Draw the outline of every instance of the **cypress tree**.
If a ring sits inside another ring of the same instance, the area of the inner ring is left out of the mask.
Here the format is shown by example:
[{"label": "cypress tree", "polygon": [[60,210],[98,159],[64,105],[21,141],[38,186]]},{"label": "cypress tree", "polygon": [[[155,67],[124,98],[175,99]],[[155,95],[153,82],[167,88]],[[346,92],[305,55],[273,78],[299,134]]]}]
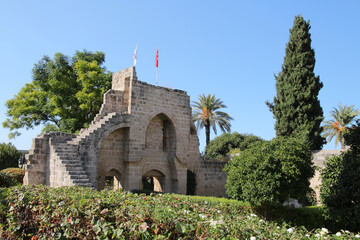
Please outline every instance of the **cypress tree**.
[{"label": "cypress tree", "polygon": [[272,103],[267,103],[276,120],[275,126],[276,136],[288,136],[304,138],[309,144],[311,149],[316,150],[321,149],[325,140],[320,134],[322,131],[321,123],[323,119],[323,113],[318,96],[319,92],[323,85],[319,77],[314,75],[315,59],[315,55],[314,51],[311,47],[310,21],[305,21],[301,15],[295,17],[293,28],[290,31],[289,41],[287,44],[282,71],[275,77],[276,81],[276,88],[277,94]]}]

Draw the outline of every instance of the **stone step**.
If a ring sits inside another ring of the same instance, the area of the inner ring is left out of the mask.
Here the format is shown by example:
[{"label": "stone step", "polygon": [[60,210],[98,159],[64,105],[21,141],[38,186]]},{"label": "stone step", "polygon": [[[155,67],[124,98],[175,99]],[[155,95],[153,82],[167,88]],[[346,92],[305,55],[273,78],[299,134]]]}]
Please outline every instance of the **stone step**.
[{"label": "stone step", "polygon": [[57,155],[63,159],[68,159],[73,160],[78,159],[78,155],[73,155],[63,154],[59,154]]},{"label": "stone step", "polygon": [[62,159],[61,161],[65,166],[68,165],[73,165],[82,166],[80,162],[81,161],[76,160]]},{"label": "stone step", "polygon": [[90,183],[90,180],[87,178],[71,178],[74,182],[83,183]]},{"label": "stone step", "polygon": [[70,178],[76,180],[74,179],[78,180],[82,180],[90,182],[89,181],[89,179],[87,175],[70,175]]},{"label": "stone step", "polygon": [[78,143],[92,134],[97,130],[101,128],[105,125],[110,122],[112,118],[118,114],[119,113],[110,113],[102,118],[101,120],[91,125],[85,130],[81,131],[81,133],[76,137],[69,141],[67,142],[72,144],[74,144],[73,145]]},{"label": "stone step", "polygon": [[85,171],[82,169],[78,171],[74,170],[68,170],[68,173],[72,176],[87,176]]},{"label": "stone step", "polygon": [[78,155],[76,151],[75,153],[74,150],[68,150],[64,151],[56,151],[57,153],[65,155],[72,155],[77,156]]},{"label": "stone step", "polygon": [[68,172],[72,172],[76,171],[74,172],[84,171],[84,168],[83,167],[79,165],[77,166],[73,166],[65,165],[65,166],[68,171]]}]

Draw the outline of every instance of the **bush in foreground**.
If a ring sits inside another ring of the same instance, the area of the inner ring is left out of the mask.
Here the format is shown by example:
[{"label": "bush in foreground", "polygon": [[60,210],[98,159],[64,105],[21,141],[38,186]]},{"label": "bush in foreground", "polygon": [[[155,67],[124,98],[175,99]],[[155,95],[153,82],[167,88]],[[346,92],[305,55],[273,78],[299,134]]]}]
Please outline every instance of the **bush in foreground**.
[{"label": "bush in foreground", "polygon": [[0,172],[0,188],[6,188],[17,185],[19,183],[14,180],[8,175],[6,173]]},{"label": "bush in foreground", "polygon": [[2,173],[8,176],[13,181],[21,184],[23,183],[23,179],[25,174],[24,170],[19,168],[8,168],[0,171]]},{"label": "bush in foreground", "polygon": [[327,218],[341,226],[345,227],[350,230],[356,231],[360,231],[360,149],[360,121],[358,121],[357,126],[353,126],[345,136],[346,145],[350,145],[351,149],[339,156],[333,156],[328,158],[324,168],[321,173],[322,183],[321,194],[321,198],[324,205],[324,213]]},{"label": "bush in foreground", "polygon": [[1,229],[2,239],[253,239],[316,239],[320,236],[330,239],[348,239],[356,235],[345,232],[339,232],[338,236],[329,234],[327,229],[318,229],[308,232],[304,227],[291,227],[286,224],[265,221],[250,212],[249,205],[237,201],[224,199],[182,196],[169,194],[141,195],[121,191],[105,190],[100,192],[80,187],[74,187],[50,188],[42,186],[20,186],[9,189],[5,198],[2,195],[2,201],[7,207],[7,221],[2,223]]}]

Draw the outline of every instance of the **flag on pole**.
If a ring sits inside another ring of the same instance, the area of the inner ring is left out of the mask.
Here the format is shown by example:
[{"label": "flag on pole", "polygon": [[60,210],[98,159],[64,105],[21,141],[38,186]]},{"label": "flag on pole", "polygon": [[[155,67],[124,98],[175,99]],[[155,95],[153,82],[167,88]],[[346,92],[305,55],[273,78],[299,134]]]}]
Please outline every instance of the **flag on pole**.
[{"label": "flag on pole", "polygon": [[134,65],[132,66],[136,66],[137,60],[137,49],[138,45],[137,43],[136,48],[134,52],[133,59],[134,57]]},{"label": "flag on pole", "polygon": [[156,87],[158,84],[158,59],[159,49],[157,49],[155,61],[155,65],[157,70],[156,73]]},{"label": "flag on pole", "polygon": [[158,69],[158,59],[159,49],[157,49],[155,61],[155,65]]}]

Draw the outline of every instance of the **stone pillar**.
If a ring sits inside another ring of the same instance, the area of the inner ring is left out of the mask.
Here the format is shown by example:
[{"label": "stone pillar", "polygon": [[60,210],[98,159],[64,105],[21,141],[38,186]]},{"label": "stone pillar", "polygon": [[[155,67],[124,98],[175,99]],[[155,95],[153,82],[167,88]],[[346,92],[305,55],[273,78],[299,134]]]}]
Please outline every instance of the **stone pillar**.
[{"label": "stone pillar", "polygon": [[25,185],[34,184],[46,184],[46,175],[47,159],[49,144],[49,136],[41,135],[34,139],[33,138],[32,146],[29,152],[25,157],[27,161],[27,164],[23,166],[25,171],[24,182]]}]

